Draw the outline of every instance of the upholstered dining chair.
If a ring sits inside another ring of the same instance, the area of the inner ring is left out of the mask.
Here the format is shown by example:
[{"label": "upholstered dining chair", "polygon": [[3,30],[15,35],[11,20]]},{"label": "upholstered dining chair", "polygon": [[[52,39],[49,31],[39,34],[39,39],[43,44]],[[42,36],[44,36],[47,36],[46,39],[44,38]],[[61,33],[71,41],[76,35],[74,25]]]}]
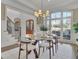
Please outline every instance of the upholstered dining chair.
[{"label": "upholstered dining chair", "polygon": [[37,40],[38,39],[39,40],[38,44],[39,50],[39,56],[40,54],[41,50],[40,52],[41,48],[43,49],[42,54],[45,50],[46,43],[44,42],[46,41],[42,41],[40,40],[41,36],[41,32],[36,32],[35,36]]},{"label": "upholstered dining chair", "polygon": [[39,41],[38,43],[39,49],[39,56],[40,54],[40,49],[42,48],[43,49],[42,53],[46,50],[46,46],[47,48],[48,46],[47,42],[43,41]]},{"label": "upholstered dining chair", "polygon": [[[19,54],[18,59],[20,59],[21,51],[24,51],[25,49],[26,53],[26,59],[28,59],[28,53],[29,55],[32,50],[35,52],[33,53],[37,53],[34,49],[36,49],[36,47],[32,42],[30,39],[31,38],[28,38],[20,40],[19,50]],[[22,45],[23,43],[24,45],[25,46]],[[32,44],[33,44],[33,45],[32,46]],[[36,56],[35,57],[36,59]]]},{"label": "upholstered dining chair", "polygon": [[58,47],[58,41],[59,37],[57,35],[53,34],[49,34],[47,35],[52,37],[52,50],[53,52],[52,52],[54,56],[54,49],[55,47],[55,53],[57,53]]},{"label": "upholstered dining chair", "polygon": [[[25,44],[26,45],[26,49],[25,50],[26,50],[26,59],[28,59],[28,55],[27,55],[28,54],[28,50],[31,47],[27,45],[33,41],[31,39],[33,38],[32,36],[33,36],[34,33],[34,20],[33,19],[28,19],[28,20],[26,20],[26,37],[29,37],[25,39],[24,40],[22,39],[22,40],[20,40],[20,46],[19,46],[19,56],[18,56],[18,59],[20,59],[20,55],[22,50],[24,50],[21,46],[22,46],[22,44]],[[32,49],[30,49],[32,51],[33,49],[34,53],[36,53],[37,54],[37,52],[36,51],[35,48],[36,48],[32,43],[31,46]],[[30,42],[28,42],[28,39],[31,40]],[[36,58],[36,55],[35,55],[35,58]],[[32,38],[31,38],[32,37]],[[33,48],[32,47],[33,47]]]},{"label": "upholstered dining chair", "polygon": [[[27,52],[28,48],[27,44],[31,43],[29,42],[27,42],[23,40],[19,40],[19,54],[18,59],[20,59],[21,51],[27,50],[26,51],[26,59],[28,59],[27,53],[28,51]],[[22,48],[22,47],[25,43],[26,45],[26,49]]]},{"label": "upholstered dining chair", "polygon": [[39,56],[41,51],[40,50],[42,48],[43,49],[42,53],[48,49],[52,49],[52,54],[54,57],[54,44],[53,46],[54,43],[52,39],[50,47],[48,41],[40,41],[38,44],[39,48]]}]

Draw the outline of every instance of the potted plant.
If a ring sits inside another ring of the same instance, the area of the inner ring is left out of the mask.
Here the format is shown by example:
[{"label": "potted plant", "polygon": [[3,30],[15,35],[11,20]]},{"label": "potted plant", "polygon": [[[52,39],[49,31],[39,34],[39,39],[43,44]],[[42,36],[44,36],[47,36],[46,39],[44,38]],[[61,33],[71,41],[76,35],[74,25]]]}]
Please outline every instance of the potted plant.
[{"label": "potted plant", "polygon": [[73,25],[73,29],[75,32],[76,34],[78,31],[78,23],[74,23]]},{"label": "potted plant", "polygon": [[45,26],[43,24],[40,28],[41,31],[43,31],[43,33],[42,37],[46,37],[45,34],[45,32],[49,29]]},{"label": "potted plant", "polygon": [[[72,29],[73,27],[73,29],[76,35],[77,33],[78,35],[78,23],[74,23]],[[78,38],[76,38],[76,41],[78,41]]]}]

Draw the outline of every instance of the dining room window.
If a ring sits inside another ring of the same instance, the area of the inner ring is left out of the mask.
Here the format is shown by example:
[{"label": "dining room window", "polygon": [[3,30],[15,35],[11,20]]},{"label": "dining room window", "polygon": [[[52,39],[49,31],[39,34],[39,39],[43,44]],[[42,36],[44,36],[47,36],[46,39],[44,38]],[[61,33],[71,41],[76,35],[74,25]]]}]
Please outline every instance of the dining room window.
[{"label": "dining room window", "polygon": [[[51,31],[52,31],[52,33],[53,33],[59,36],[61,35],[61,32],[63,33],[63,36],[62,37],[63,37],[63,39],[67,39],[67,40],[70,40],[70,37],[71,37],[71,20],[72,20],[72,12],[71,11],[53,12],[53,13],[51,13],[51,16],[50,19],[48,19],[49,17],[47,18],[48,20],[47,20],[47,25],[49,25],[50,24],[49,22],[51,20]],[[61,31],[62,28],[62,31]],[[62,24],[62,25],[61,24]],[[62,26],[62,27],[61,27]]]},{"label": "dining room window", "polygon": [[71,17],[71,12],[63,12],[63,17]]},{"label": "dining room window", "polygon": [[63,12],[63,20],[62,18],[63,22],[63,39],[70,40],[71,36],[71,22],[72,16],[71,12]]},{"label": "dining room window", "polygon": [[60,18],[61,18],[61,12],[56,12],[51,14],[51,19]]}]

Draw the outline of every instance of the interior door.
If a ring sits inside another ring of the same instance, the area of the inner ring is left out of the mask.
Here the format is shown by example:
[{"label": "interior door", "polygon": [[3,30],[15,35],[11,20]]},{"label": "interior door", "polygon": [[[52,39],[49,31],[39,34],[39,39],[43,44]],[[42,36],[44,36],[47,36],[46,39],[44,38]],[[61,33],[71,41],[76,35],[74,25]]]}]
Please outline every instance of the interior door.
[{"label": "interior door", "polygon": [[34,30],[34,21],[31,19],[30,19],[26,21],[26,34],[33,34]]}]

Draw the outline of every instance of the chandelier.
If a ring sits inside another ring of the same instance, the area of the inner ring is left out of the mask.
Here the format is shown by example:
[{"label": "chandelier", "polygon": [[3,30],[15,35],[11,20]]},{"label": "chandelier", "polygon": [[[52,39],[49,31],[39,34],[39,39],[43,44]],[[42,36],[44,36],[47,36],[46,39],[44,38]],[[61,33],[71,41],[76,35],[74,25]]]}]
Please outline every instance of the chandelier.
[{"label": "chandelier", "polygon": [[49,11],[48,10],[45,12],[41,10],[37,10],[39,11],[35,11],[34,14],[36,17],[45,17],[49,15]]},{"label": "chandelier", "polygon": [[43,0],[41,0],[41,9],[35,11],[34,14],[36,17],[45,17],[49,15],[49,10],[45,11],[43,9]]}]

